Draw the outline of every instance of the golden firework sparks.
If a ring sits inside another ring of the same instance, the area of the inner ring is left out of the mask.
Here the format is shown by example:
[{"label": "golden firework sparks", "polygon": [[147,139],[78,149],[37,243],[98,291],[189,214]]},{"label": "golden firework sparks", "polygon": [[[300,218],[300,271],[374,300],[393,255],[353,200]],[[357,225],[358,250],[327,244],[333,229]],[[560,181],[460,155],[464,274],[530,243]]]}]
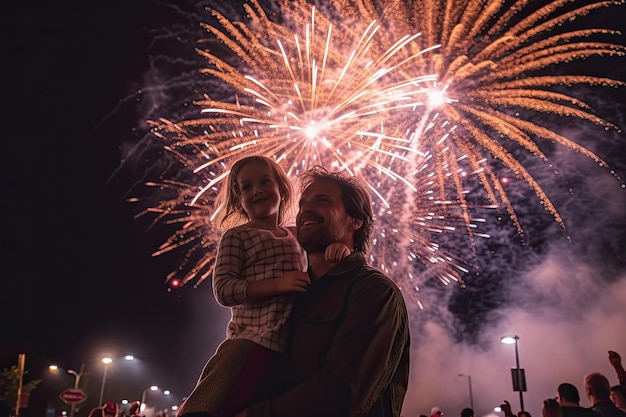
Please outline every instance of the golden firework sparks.
[{"label": "golden firework sparks", "polygon": [[594,159],[600,166],[608,166],[599,156],[563,135],[524,118],[522,114],[539,113],[583,120],[608,128],[617,128],[594,113],[589,105],[561,87],[579,84],[616,88],[625,85],[621,81],[590,75],[550,75],[546,68],[593,56],[623,56],[626,47],[592,39],[617,33],[607,29],[564,29],[564,24],[595,9],[624,3],[599,1],[572,7],[572,1],[557,0],[531,12],[526,0],[509,3],[472,0],[375,2],[370,0],[332,1],[335,10],[320,12],[303,1],[280,0],[281,18],[273,20],[255,0],[245,5],[246,22],[231,21],[216,10],[210,10],[218,23],[203,25],[227,49],[199,50],[209,64],[202,72],[223,82],[237,92],[234,101],[212,99],[208,93],[195,103],[201,110],[199,117],[175,122],[164,119],[154,124],[154,133],[165,141],[167,149],[195,173],[199,181],[193,184],[166,180],[157,184],[169,196],[147,211],[157,213],[156,222],[176,223],[181,227],[155,252],[159,254],[181,247],[188,247],[186,262],[167,278],[183,273],[183,282],[194,280],[197,285],[211,274],[219,231],[211,224],[215,197],[230,162],[252,153],[275,157],[292,177],[317,164],[364,177],[374,196],[377,222],[371,260],[406,289],[418,289],[420,273],[437,277],[444,283],[463,280],[463,262],[437,243],[439,234],[462,231],[470,240],[480,235],[466,192],[468,178],[479,181],[490,201],[488,207],[505,207],[520,235],[524,234],[512,202],[498,176],[492,157],[528,184],[544,206],[562,226],[564,222],[546,193],[511,150],[512,144],[548,162],[540,141],[553,141]]}]

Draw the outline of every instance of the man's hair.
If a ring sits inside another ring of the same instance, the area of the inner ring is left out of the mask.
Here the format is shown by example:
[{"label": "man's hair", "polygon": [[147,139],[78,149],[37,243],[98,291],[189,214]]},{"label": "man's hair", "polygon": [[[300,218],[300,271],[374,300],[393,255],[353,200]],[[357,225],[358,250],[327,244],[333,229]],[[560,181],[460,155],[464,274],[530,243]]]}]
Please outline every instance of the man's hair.
[{"label": "man's hair", "polygon": [[474,410],[471,408],[464,408],[461,412],[461,417],[473,417],[474,415]]},{"label": "man's hair", "polygon": [[88,417],[103,417],[103,409],[100,407],[96,407],[89,411]]},{"label": "man's hair", "polygon": [[623,385],[615,385],[611,387],[610,386],[610,391],[613,392],[617,392],[621,393],[624,397],[626,400],[626,387]]},{"label": "man's hair", "polygon": [[365,253],[369,247],[370,243],[370,238],[374,222],[370,197],[366,187],[362,181],[354,176],[348,176],[339,172],[329,172],[324,168],[320,166],[316,166],[311,169],[303,173],[300,177],[300,183],[302,192],[315,181],[320,180],[330,181],[336,184],[340,187],[344,208],[347,214],[351,217],[362,221],[361,227],[353,233],[354,250],[360,251]]},{"label": "man's hair", "polygon": [[600,373],[596,372],[587,375],[584,380],[586,392],[595,396],[599,400],[606,400],[610,398],[610,385],[606,377]]},{"label": "man's hair", "polygon": [[563,383],[558,386],[557,391],[560,397],[561,398],[570,402],[577,403],[581,400],[577,388],[573,385],[569,383]]},{"label": "man's hair", "polygon": [[137,414],[140,409],[141,404],[140,401],[135,401],[130,404],[129,411],[130,414],[133,415]]}]

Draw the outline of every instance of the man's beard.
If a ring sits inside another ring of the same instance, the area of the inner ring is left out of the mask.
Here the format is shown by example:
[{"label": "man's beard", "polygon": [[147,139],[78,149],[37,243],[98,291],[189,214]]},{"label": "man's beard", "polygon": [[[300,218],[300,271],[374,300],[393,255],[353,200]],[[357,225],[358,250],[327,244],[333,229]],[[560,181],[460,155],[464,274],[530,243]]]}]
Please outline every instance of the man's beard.
[{"label": "man's beard", "polygon": [[315,231],[305,234],[307,235],[301,234],[299,230],[297,232],[297,239],[302,248],[308,253],[324,253],[327,246],[338,241],[337,237],[333,236],[327,228],[323,227]]}]

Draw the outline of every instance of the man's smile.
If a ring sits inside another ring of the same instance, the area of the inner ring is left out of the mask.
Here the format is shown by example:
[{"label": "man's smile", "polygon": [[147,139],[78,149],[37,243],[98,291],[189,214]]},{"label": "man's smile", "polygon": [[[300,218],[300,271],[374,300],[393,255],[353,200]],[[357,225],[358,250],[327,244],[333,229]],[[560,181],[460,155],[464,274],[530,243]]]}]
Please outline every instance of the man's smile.
[{"label": "man's smile", "polygon": [[320,219],[312,218],[304,218],[306,219],[301,219],[298,226],[301,228],[304,228],[317,225],[321,223],[321,221]]}]

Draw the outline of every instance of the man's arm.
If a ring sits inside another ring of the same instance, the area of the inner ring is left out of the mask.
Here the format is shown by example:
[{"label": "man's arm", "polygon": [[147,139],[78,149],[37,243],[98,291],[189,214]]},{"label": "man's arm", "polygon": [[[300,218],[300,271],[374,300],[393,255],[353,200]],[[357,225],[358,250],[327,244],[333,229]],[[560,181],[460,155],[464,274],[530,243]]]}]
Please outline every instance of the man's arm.
[{"label": "man's arm", "polygon": [[623,366],[621,362],[621,356],[616,352],[612,351],[608,351],[610,365],[611,364],[615,370],[620,383],[620,385],[626,386],[626,371]]},{"label": "man's arm", "polygon": [[[390,383],[409,344],[408,318],[404,301],[398,289],[385,281],[381,280],[375,285],[364,285],[361,290],[357,283],[347,302],[346,313],[333,337],[331,345],[322,363],[321,370],[312,377],[273,399],[253,405],[242,416],[252,417],[325,416],[365,415],[373,403]],[[298,360],[307,361],[307,358],[294,358]],[[408,383],[408,371],[404,383]]]}]

